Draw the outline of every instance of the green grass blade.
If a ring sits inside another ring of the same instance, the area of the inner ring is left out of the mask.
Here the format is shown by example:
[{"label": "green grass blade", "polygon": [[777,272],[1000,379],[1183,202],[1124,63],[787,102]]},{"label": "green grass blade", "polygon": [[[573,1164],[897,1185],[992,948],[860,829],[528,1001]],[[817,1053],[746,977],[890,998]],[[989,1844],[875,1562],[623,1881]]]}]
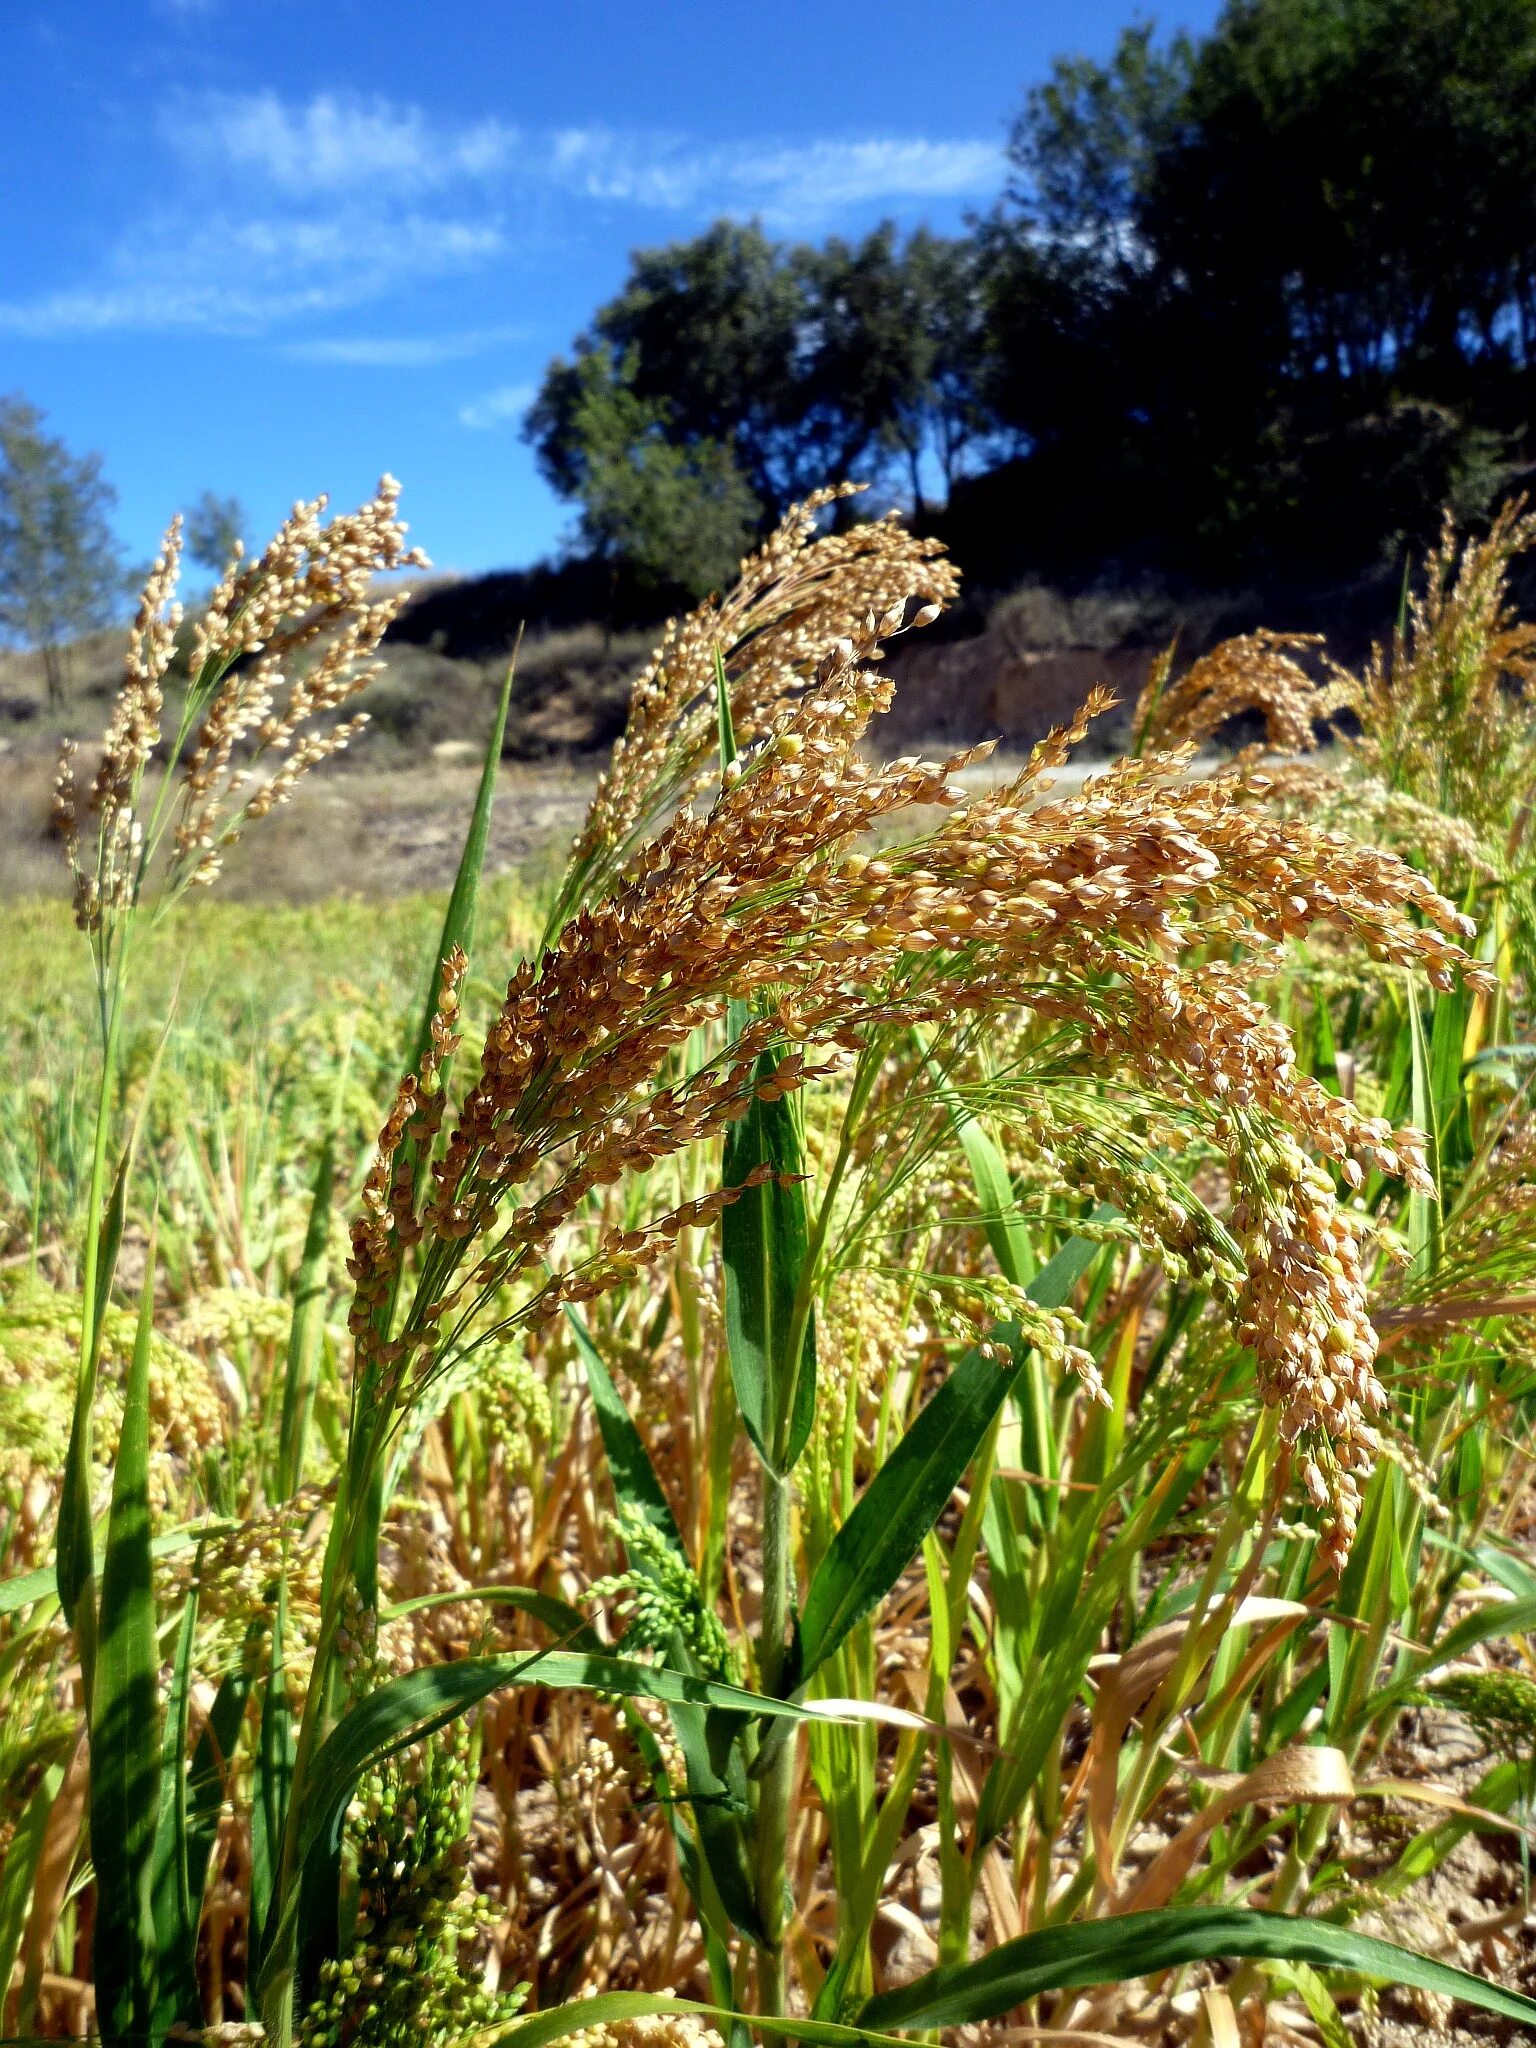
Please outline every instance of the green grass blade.
[{"label": "green grass blade", "polygon": [[156,1955],[152,1889],[161,1764],[157,1683],[159,1669],[149,1503],[149,1369],[155,1260],[152,1245],[144,1278],[135,1343],[128,1375],[101,1579],[99,1630],[90,1722],[90,1827],[97,1877],[98,1912],[93,1949],[99,2018],[103,2038],[110,2042],[143,2035],[150,2026],[156,1996]]},{"label": "green grass blade", "polygon": [[[496,781],[516,670],[517,646],[513,650],[487,747],[474,806],[427,983],[421,1021],[409,1059],[410,1070],[418,1073],[431,1043],[432,1026],[441,989],[441,966],[457,947],[472,957],[479,888],[488,844]],[[376,1604],[378,1595],[377,1548],[384,1507],[385,1465],[380,1461],[373,1470],[352,1474],[361,1508],[351,1561],[352,1575],[365,1604]],[[429,1162],[409,1127],[398,1156],[397,1172],[409,1173],[418,1194]],[[380,1336],[386,1339],[392,1326],[403,1267],[399,1267],[377,1319]],[[445,1083],[448,1063],[439,1068],[438,1085]]]},{"label": "green grass blade", "polygon": [[1515,1597],[1524,1600],[1536,1596],[1536,1572],[1513,1550],[1494,1539],[1477,1544],[1471,1550],[1434,1530],[1426,1530],[1424,1540],[1429,1545],[1477,1566],[1496,1584]]},{"label": "green grass blade", "polygon": [[[1017,1203],[1004,1155],[976,1114],[969,1108],[940,1062],[930,1057],[927,1063],[966,1158],[979,1199],[981,1220],[1000,1271],[1017,1286],[1025,1286],[1033,1276],[1037,1266],[1032,1238]],[[919,1033],[919,1042],[926,1049],[926,1039]]]},{"label": "green grass blade", "polygon": [[974,2024],[1001,2016],[1024,2001],[1047,1991],[1126,1981],[1185,1964],[1207,1960],[1272,1959],[1340,1970],[1438,1994],[1531,2025],[1536,2024],[1536,2000],[1397,1946],[1323,1921],[1236,1909],[1171,1909],[1045,1928],[1002,1945],[977,1962],[937,1969],[901,1988],[872,1998],[859,2012],[859,2024],[877,2028],[943,2028]]},{"label": "green grass blade", "polygon": [[316,1756],[299,1836],[304,1855],[337,1830],[359,1776],[391,1755],[440,1728],[491,1693],[512,1685],[535,1685],[558,1689],[589,1689],[674,1704],[722,1708],[744,1716],[804,1720],[804,1709],[740,1688],[613,1656],[559,1650],[470,1658],[409,1673],[378,1688],[343,1718]]},{"label": "green grass blade", "polygon": [[[628,1698],[651,1698],[670,1705],[719,1707],[740,1715],[797,1720],[807,1718],[802,1708],[727,1685],[616,1657],[574,1652],[550,1651],[465,1659],[419,1670],[380,1686],[340,1721],[318,1751],[306,1780],[297,1830],[298,1861],[306,1872],[338,1855],[343,1818],[361,1775],[400,1750],[438,1730],[491,1693],[512,1685],[598,1690]],[[258,1993],[264,2005],[274,2000],[293,1970],[302,1886],[294,1885],[282,1901],[277,1925],[267,1930],[264,1945],[268,1961],[259,1972]]]},{"label": "green grass blade", "polygon": [[[767,1164],[778,1177],[744,1191],[721,1215],[727,1351],[743,1424],[763,1463],[780,1479],[789,1476],[808,1438],[815,1409],[815,1345],[813,1321],[806,1319],[796,1343],[796,1305],[809,1242],[804,1192],[798,1178],[803,1170],[799,1132],[790,1098],[767,1102],[754,1099],[746,1115],[731,1125],[724,1146],[723,1177],[726,1186],[741,1186],[753,1170]],[[776,1062],[765,1052],[755,1069],[758,1083],[771,1082]]]},{"label": "green grass blade", "polygon": [[270,1653],[264,1693],[252,1791],[251,1834],[250,1943],[253,1970],[258,1969],[270,1939],[278,1871],[286,1826],[295,1752],[295,1733],[285,1674],[286,1632],[286,1587],[281,1577],[277,1583],[270,1638]]},{"label": "green grass blade", "polygon": [[732,1471],[739,1411],[734,1386],[729,1371],[717,1365],[711,1379],[703,1456],[708,1488],[708,1514],[702,1542],[699,1577],[707,1601],[713,1601],[721,1587],[728,1534]]},{"label": "green grass blade", "polygon": [[454,881],[428,983],[423,1012],[411,1062],[412,1072],[417,1070],[431,1043],[431,1029],[438,999],[441,964],[457,946],[472,957],[479,890],[486,855],[497,778],[522,635],[521,628],[504,681],[486,751],[472,815]]},{"label": "green grass blade", "polygon": [[91,1511],[92,1471],[92,1425],[103,1323],[124,1228],[131,1147],[122,1157],[99,1230],[93,1300],[89,1303],[90,1329],[83,1334],[81,1370],[60,1498],[55,1580],[66,1621],[82,1630],[82,1666],[89,1688],[94,1650],[94,1614],[80,1612],[95,1572],[94,1540]]},{"label": "green grass blade", "polygon": [[1273,1983],[1295,1991],[1305,2005],[1326,2048],[1354,2048],[1354,2036],[1346,2026],[1335,2002],[1321,1976],[1309,1963],[1296,1962],[1289,1964],[1275,1964],[1268,1973]]},{"label": "green grass blade", "polygon": [[1441,1233],[1441,1164],[1431,1062],[1414,985],[1410,983],[1407,993],[1411,1083],[1411,1113],[1413,1123],[1427,1135],[1427,1163],[1437,1190],[1433,1196],[1410,1192],[1407,1205],[1408,1238],[1414,1276],[1421,1279],[1433,1271],[1438,1262]]},{"label": "green grass blade", "polygon": [[[673,1718],[684,1761],[700,1849],[724,1911],[733,1925],[757,1940],[764,1934],[755,1901],[742,1817],[748,1793],[739,1748],[729,1739],[713,1744],[705,1712],[693,1704],[673,1704]],[[684,1577],[702,1613],[707,1604],[668,1503],[643,1442],[583,1322],[573,1310],[567,1310],[599,1421],[616,1498],[643,1517],[667,1547],[677,1572]],[[683,1645],[675,1640],[668,1662],[689,1672],[695,1668]],[[647,1570],[644,1557],[631,1557],[633,1568]]]},{"label": "green grass blade", "polygon": [[942,1512],[1004,1402],[1025,1357],[1016,1326],[998,1326],[994,1338],[1011,1346],[1012,1366],[1001,1366],[975,1349],[967,1353],[925,1405],[834,1536],[809,1585],[801,1617],[799,1681],[806,1681],[894,1586]]},{"label": "green grass blade", "polygon": [[[660,1994],[620,1991],[572,2001],[519,2021],[499,2037],[504,2048],[538,2048],[583,2030],[587,2025],[620,2027],[629,2020],[650,2015],[696,2016],[707,2020],[733,2037],[742,2017],[727,2007],[697,2003]],[[913,2048],[911,2043],[858,2026],[794,2016],[777,2017],[753,2014],[746,2025],[774,2039],[802,2040],[816,2044],[819,2048]]]},{"label": "green grass blade", "polygon": [[1443,1210],[1454,1192],[1454,1183],[1471,1158],[1471,1139],[1462,1080],[1463,1050],[1472,998],[1465,986],[1436,994],[1429,1041],[1430,1086],[1438,1178]]},{"label": "green grass blade", "polygon": [[566,1312],[586,1374],[616,1496],[620,1503],[640,1514],[671,1551],[680,1567],[692,1579],[694,1571],[674,1516],[641,1437],[579,1312],[569,1307]]},{"label": "green grass blade", "polygon": [[[1028,1358],[1016,1325],[1003,1325],[995,1335],[1010,1346],[1013,1367],[1001,1367],[975,1350],[969,1351],[921,1411],[835,1535],[811,1580],[801,1619],[801,1681],[810,1676],[895,1584],[946,1506]],[[1074,1237],[1032,1280],[1027,1292],[1044,1307],[1059,1307],[1102,1247],[1096,1242]]]},{"label": "green grass blade", "polygon": [[722,1910],[731,1925],[760,1946],[768,1940],[756,1896],[746,1823],[749,1795],[743,1759],[735,1735],[744,1724],[737,1718],[711,1727],[710,1717],[697,1705],[672,1703],[672,1720],[684,1761],[687,1790],[704,1864]]},{"label": "green grass blade", "polygon": [[161,1755],[161,1796],[154,1848],[151,1890],[158,1969],[157,1996],[154,2024],[157,2033],[179,2019],[192,2026],[202,2016],[195,1969],[198,1901],[192,1899],[186,1850],[189,1817],[186,1767],[193,1669],[199,1601],[200,1557],[182,1609],[167,1705]]},{"label": "green grass blade", "polygon": [[729,691],[722,650],[717,643],[714,649],[714,667],[720,760],[722,772],[734,762],[738,756]]},{"label": "green grass blade", "polygon": [[1427,1657],[1416,1660],[1409,1673],[1380,1690],[1369,1693],[1356,1710],[1359,1717],[1377,1720],[1392,1709],[1409,1704],[1428,1675],[1438,1672],[1483,1642],[1508,1640],[1536,1632],[1536,1597],[1523,1597],[1507,1601],[1493,1600],[1478,1608],[1438,1639]]},{"label": "green grass blade", "polygon": [[334,1174],[335,1135],[328,1135],[322,1146],[314,1181],[305,1240],[294,1288],[294,1302],[284,1374],[278,1461],[277,1500],[288,1500],[301,1484],[307,1439],[313,1409],[324,1328],[327,1293],[329,1227]]},{"label": "green grass blade", "polygon": [[[705,1712],[695,1704],[673,1704],[673,1719],[684,1760],[699,1847],[720,1906],[732,1925],[757,1940],[764,1934],[755,1901],[742,1816],[747,1801],[744,1768],[734,1745],[727,1743],[723,1757],[712,1746]],[[616,1498],[643,1517],[665,1544],[678,1571],[686,1576],[701,1610],[707,1605],[670,1507],[641,1438],[583,1322],[573,1310],[567,1310],[599,1422]],[[695,1868],[689,1887],[703,1912],[708,1902],[701,1873]],[[691,1669],[691,1660],[676,1642],[670,1662]],[[645,1569],[644,1559],[631,1559],[637,1569]]]},{"label": "green grass blade", "polygon": [[[45,1566],[0,1582],[0,1618],[19,1611],[44,1599],[57,1596],[56,1572],[54,1566]],[[151,1556],[157,1560],[174,1555],[212,1536],[234,1534],[240,1525],[233,1522],[203,1521],[157,1535],[151,1543]]]},{"label": "green grass blade", "polygon": [[982,1220],[990,1247],[1004,1276],[1018,1285],[1025,1285],[1036,1268],[1032,1242],[1014,1197],[1011,1179],[1002,1153],[980,1122],[958,1103],[951,1113],[982,1205]]},{"label": "green grass blade", "polygon": [[[1104,1247],[1100,1240],[1071,1237],[1043,1268],[1028,1282],[1026,1290],[1032,1300],[1044,1309],[1055,1310],[1065,1306],[1074,1288]],[[1096,1212],[1095,1222],[1109,1221],[1115,1212],[1104,1206]]]},{"label": "green grass blade", "polygon": [[216,1843],[221,1812],[234,1792],[234,1762],[250,1690],[250,1681],[242,1670],[228,1673],[220,1683],[192,1756],[187,1778],[185,1831],[183,1841],[187,1895],[191,1905],[194,1942],[211,1860]]},{"label": "green grass blade", "polygon": [[380,1610],[380,1622],[393,1621],[430,1608],[476,1600],[510,1606],[528,1614],[549,1629],[561,1644],[601,1654],[605,1647],[587,1617],[577,1608],[556,1596],[514,1585],[488,1585],[459,1588],[418,1596]]},{"label": "green grass blade", "polygon": [[1314,1039],[1314,1054],[1311,1069],[1315,1078],[1332,1094],[1340,1094],[1339,1054],[1326,995],[1320,992],[1315,996],[1312,1016]]},{"label": "green grass blade", "polygon": [[683,1820],[684,1807],[673,1794],[664,1753],[656,1735],[632,1702],[623,1702],[623,1711],[631,1736],[649,1772],[654,1793],[667,1814],[680,1873],[697,1910],[706,1946],[706,1957],[713,1995],[727,2003],[731,1997],[729,1949],[733,1929],[710,1872],[701,1859],[700,1845]]}]

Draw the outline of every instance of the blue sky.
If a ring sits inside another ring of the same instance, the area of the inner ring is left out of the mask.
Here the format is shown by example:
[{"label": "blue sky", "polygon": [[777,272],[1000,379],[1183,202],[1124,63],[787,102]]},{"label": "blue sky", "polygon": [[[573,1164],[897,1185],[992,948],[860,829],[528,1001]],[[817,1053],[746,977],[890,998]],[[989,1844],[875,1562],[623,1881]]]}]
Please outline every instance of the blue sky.
[{"label": "blue sky", "polygon": [[[772,6],[679,0],[368,0],[7,0],[0,26],[7,117],[0,134],[0,391],[24,391],[72,445],[102,451],[128,548],[146,557],[170,513],[209,486],[243,499],[259,538],[296,495],[364,496],[384,467],[401,476],[414,535],[441,565],[467,570],[525,562],[557,545],[570,515],[538,479],[518,421],[543,367],[622,281],[629,249],[689,235],[725,213],[795,238],[862,231],[886,217],[952,230],[1000,189],[1002,138],[1022,92],[1065,49],[1107,54],[1134,1],[782,0]],[[1208,27],[1216,0],[1181,0],[1156,12],[1162,26]]]}]

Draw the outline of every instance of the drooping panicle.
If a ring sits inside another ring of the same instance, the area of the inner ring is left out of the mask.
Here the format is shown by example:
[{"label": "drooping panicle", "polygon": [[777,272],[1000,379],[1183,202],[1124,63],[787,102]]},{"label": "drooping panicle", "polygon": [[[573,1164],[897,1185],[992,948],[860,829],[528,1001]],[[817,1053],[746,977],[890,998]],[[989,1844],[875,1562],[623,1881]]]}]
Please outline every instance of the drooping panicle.
[{"label": "drooping panicle", "polygon": [[[1423,1134],[1395,1130],[1299,1071],[1290,1037],[1255,992],[1293,940],[1320,926],[1344,932],[1381,962],[1422,972],[1437,986],[1480,975],[1463,951],[1469,924],[1413,869],[1337,834],[1257,811],[1243,775],[1189,780],[1188,751],[1119,764],[1060,801],[1041,799],[1099,697],[1005,786],[978,794],[957,779],[984,748],[943,761],[866,762],[859,745],[892,688],[873,666],[885,641],[944,579],[888,522],[827,544],[795,524],[766,551],[775,592],[795,589],[806,559],[881,586],[882,612],[806,625],[773,615],[736,649],[731,691],[741,752],[724,774],[711,751],[714,705],[700,695],[726,601],[673,630],[572,864],[577,883],[551,946],[515,972],[425,1185],[403,1207],[396,1159],[420,1086],[408,1080],[385,1130],[354,1244],[355,1331],[371,1330],[380,1370],[439,1371],[499,1303],[495,1328],[543,1322],[563,1303],[593,1299],[740,1192],[725,1187],[561,1261],[560,1248],[593,1192],[720,1134],[762,1088],[788,1094],[851,1056],[884,1027],[1037,1017],[1076,1045],[1098,1088],[1130,1083],[1221,1158],[1232,1190],[1229,1244],[1243,1263],[1221,1296],[1313,1489],[1324,1488],[1329,1555],[1347,1551],[1381,1394],[1354,1225],[1322,1160],[1356,1186],[1368,1167],[1426,1186]],[[419,1240],[422,1281],[397,1333],[377,1330],[371,1307],[393,1290],[404,1247]],[[1142,1226],[1170,1232],[1169,1257],[1190,1257],[1188,1218],[1150,1205]],[[732,1043],[718,1030],[733,997],[753,1019]],[[697,1032],[708,1051],[681,1081],[674,1059]],[[902,812],[935,813],[910,838],[894,838]],[[755,1063],[770,1048],[778,1061],[766,1083]]]}]

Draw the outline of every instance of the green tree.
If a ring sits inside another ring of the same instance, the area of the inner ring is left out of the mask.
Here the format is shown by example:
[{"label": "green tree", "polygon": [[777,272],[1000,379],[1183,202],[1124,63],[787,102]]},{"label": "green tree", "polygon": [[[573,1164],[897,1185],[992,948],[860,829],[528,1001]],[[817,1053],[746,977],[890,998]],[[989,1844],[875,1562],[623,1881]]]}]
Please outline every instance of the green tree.
[{"label": "green tree", "polygon": [[923,376],[914,398],[898,406],[892,434],[908,460],[914,510],[923,510],[919,469],[925,449],[932,457],[943,480],[945,499],[973,461],[997,452],[996,421],[987,396],[989,348],[985,266],[979,237],[941,238],[921,228],[909,238],[903,258],[908,298],[923,351]]},{"label": "green tree", "polygon": [[1009,137],[1006,200],[1035,240],[1059,255],[1068,251],[1110,268],[1138,264],[1146,254],[1139,241],[1139,214],[1154,176],[1158,153],[1175,132],[1195,60],[1195,45],[1182,33],[1160,49],[1151,23],[1138,23],[1123,31],[1106,65],[1078,56],[1058,58],[1046,83],[1032,89]]},{"label": "green tree", "polygon": [[802,353],[799,400],[802,418],[820,437],[820,483],[863,474],[878,477],[888,452],[900,448],[906,460],[915,510],[923,511],[920,456],[927,437],[927,401],[934,358],[926,283],[897,247],[894,228],[886,223],[856,244],[833,238],[821,248],[797,248],[789,259],[805,295],[807,343]]},{"label": "green tree", "polygon": [[1364,564],[1386,536],[1414,538],[1448,493],[1466,508],[1502,474],[1490,452],[1525,428],[1536,331],[1536,0],[1230,0],[1207,39],[1160,46],[1145,25],[1126,31],[1107,65],[1069,58],[1028,98],[1012,133],[1010,188],[983,232],[992,343],[986,392],[1027,457],[1031,493],[1082,549],[1158,546],[1167,532],[1195,536],[1203,573],[1227,573],[1276,555],[1309,557],[1332,572]]},{"label": "green tree", "polygon": [[1059,58],[1046,81],[1030,91],[1012,128],[1007,153],[1009,176],[1000,208],[979,228],[977,259],[988,317],[982,384],[998,418],[1029,450],[1073,445],[1085,473],[1098,467],[1104,442],[1129,448],[1159,413],[1162,281],[1142,221],[1160,159],[1182,116],[1196,51],[1184,36],[1160,49],[1149,24],[1124,29],[1109,60],[1101,65],[1080,56]]},{"label": "green tree", "polygon": [[219,576],[232,558],[237,541],[242,543],[247,522],[246,511],[236,496],[222,497],[210,490],[205,490],[187,514],[185,524],[186,552],[191,561]]},{"label": "green tree", "polygon": [[667,408],[635,391],[632,356],[616,363],[605,351],[587,350],[570,367],[571,414],[567,490],[581,505],[580,530],[585,546],[605,559],[627,565],[640,581],[658,589],[682,588],[692,599],[726,584],[753,538],[759,505],[728,444],[703,436],[685,442],[671,434]]},{"label": "green tree", "polygon": [[887,223],[855,243],[834,238],[821,247],[773,244],[756,228],[723,223],[688,242],[634,255],[627,284],[577,339],[574,356],[551,363],[525,426],[543,472],[557,492],[588,503],[593,394],[622,389],[639,408],[601,416],[610,437],[619,418],[631,420],[646,464],[655,466],[661,444],[689,451],[690,464],[720,487],[722,450],[750,489],[760,523],[776,520],[788,503],[829,481],[852,476],[878,482],[899,465],[921,511],[926,456],[951,480],[984,425],[978,397],[981,291],[968,248],[920,234],[903,249]]},{"label": "green tree", "polygon": [[111,622],[123,599],[124,570],[108,517],[117,497],[102,475],[99,455],[74,456],[63,441],[44,432],[44,413],[20,396],[0,397],[0,632],[41,653],[49,701],[56,704],[68,695],[71,643],[85,633]]},{"label": "green tree", "polygon": [[807,424],[796,403],[806,317],[803,283],[783,250],[754,227],[721,223],[694,240],[634,254],[625,288],[599,310],[577,342],[573,361],[556,359],[547,371],[526,426],[545,476],[562,495],[576,496],[585,458],[581,443],[582,407],[589,393],[587,357],[607,358],[610,382],[627,384],[636,399],[664,411],[668,439],[683,445],[703,440],[730,447],[765,517],[774,518],[788,500],[823,479],[810,453],[820,442],[820,430]]},{"label": "green tree", "polygon": [[1287,374],[1315,384],[1416,384],[1420,395],[1447,398],[1467,390],[1471,366],[1528,365],[1536,325],[1536,0],[1234,0],[1193,64],[1181,122],[1160,156],[1142,207],[1142,226],[1162,266],[1208,303],[1235,307]]}]

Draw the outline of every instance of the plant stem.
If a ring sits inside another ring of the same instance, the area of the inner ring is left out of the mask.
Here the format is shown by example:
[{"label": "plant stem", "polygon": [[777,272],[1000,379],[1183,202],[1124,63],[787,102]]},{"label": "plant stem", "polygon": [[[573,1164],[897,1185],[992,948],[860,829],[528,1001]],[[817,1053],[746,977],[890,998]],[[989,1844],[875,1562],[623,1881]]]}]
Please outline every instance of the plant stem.
[{"label": "plant stem", "polygon": [[[88,1715],[92,1694],[96,1644],[96,1607],[94,1543],[90,1509],[94,1409],[104,1275],[100,1269],[103,1224],[107,1205],[107,1174],[123,996],[121,963],[102,1006],[102,1056],[82,1254],[81,1297],[81,1342],[75,1402],[60,1511],[58,1547],[60,1603],[71,1613],[82,1676],[82,1693]],[[79,1583],[66,1583],[74,1566],[80,1571]]]},{"label": "plant stem", "polygon": [[[782,1937],[787,1832],[794,1777],[795,1748],[792,1739],[780,1742],[760,1786],[755,1835],[757,1905],[769,1945],[758,1957],[759,2010],[773,2017],[783,2012]],[[786,1673],[786,1639],[791,1585],[791,1484],[764,1467],[763,1480],[763,1600],[759,1650],[760,1684],[765,1695],[781,1696]]]}]

